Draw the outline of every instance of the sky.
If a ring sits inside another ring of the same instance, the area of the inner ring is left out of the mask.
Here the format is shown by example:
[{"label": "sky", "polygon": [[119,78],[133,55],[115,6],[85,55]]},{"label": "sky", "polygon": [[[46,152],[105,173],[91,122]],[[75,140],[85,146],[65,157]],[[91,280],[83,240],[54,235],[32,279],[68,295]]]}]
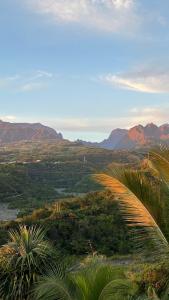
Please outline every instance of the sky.
[{"label": "sky", "polygon": [[0,1],[0,119],[12,122],[28,122],[35,123],[40,122],[55,128],[58,132],[62,132],[64,137],[71,140],[82,139],[89,141],[100,141],[107,137],[114,128],[128,128],[138,124],[145,124],[153,122],[159,125],[169,122],[169,58],[168,54],[169,44],[169,0],[163,0],[13,0]]}]

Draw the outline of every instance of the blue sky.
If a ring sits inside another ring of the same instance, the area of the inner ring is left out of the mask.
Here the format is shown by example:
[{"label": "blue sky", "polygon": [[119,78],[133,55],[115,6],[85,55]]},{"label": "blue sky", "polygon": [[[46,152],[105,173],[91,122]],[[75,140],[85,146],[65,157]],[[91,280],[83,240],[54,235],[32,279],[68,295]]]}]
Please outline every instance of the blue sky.
[{"label": "blue sky", "polygon": [[145,124],[151,122],[159,124],[169,122],[169,59],[168,55],[169,43],[169,0],[163,0],[37,0],[6,0],[0,2],[0,118],[12,122],[40,122],[53,127],[63,133],[64,137],[71,139],[100,140],[108,136],[111,130],[117,127],[127,128],[139,123]]}]

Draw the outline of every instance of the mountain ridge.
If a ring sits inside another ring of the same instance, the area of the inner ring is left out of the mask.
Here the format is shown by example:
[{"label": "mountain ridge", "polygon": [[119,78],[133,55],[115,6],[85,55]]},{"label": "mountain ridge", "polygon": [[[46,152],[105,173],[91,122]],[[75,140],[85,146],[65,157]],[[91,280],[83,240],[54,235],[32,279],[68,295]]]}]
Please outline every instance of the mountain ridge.
[{"label": "mountain ridge", "polygon": [[133,127],[129,129],[121,129],[119,128],[112,130],[108,138],[98,143],[96,143],[81,141],[84,145],[89,146],[93,146],[112,150],[116,150],[127,149],[127,150],[144,147],[150,146],[154,146],[162,143],[166,144],[167,142],[169,145],[169,124],[167,123],[160,126],[155,125],[157,124],[151,123],[149,123],[145,126],[144,126],[140,124]]},{"label": "mountain ridge", "polygon": [[[145,147],[150,146],[155,146],[161,144],[161,143],[169,145],[169,123],[162,124],[160,127],[153,123],[149,123],[145,126],[139,124],[129,129],[125,129],[117,128],[112,130],[108,138],[100,142],[88,142],[81,140],[76,141],[86,146],[103,148],[111,150],[119,150],[123,149],[127,150]],[[46,140],[51,140],[60,141],[64,140],[63,136],[54,129],[50,127],[44,125],[40,123],[13,123],[7,122],[0,120],[0,143],[10,143],[22,141],[33,141],[37,140],[41,141]]]},{"label": "mountain ridge", "polygon": [[50,139],[59,140],[63,140],[63,137],[61,133],[58,133],[53,129],[40,123],[13,123],[7,122],[0,120],[0,143],[9,143],[22,141],[26,140],[30,141],[37,140],[43,140]]}]

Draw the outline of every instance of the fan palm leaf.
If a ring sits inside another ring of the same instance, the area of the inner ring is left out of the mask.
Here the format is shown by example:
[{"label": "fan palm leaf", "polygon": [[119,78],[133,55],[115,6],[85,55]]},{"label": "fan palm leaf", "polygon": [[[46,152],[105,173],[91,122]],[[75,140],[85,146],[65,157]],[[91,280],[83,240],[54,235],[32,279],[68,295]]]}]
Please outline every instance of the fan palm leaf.
[{"label": "fan palm leaf", "polygon": [[112,192],[115,196],[115,200],[118,204],[123,216],[129,227],[134,229],[135,233],[134,238],[137,243],[138,249],[142,248],[143,249],[146,244],[151,241],[154,251],[155,252],[163,254],[169,251],[169,246],[167,241],[164,235],[154,219],[138,197],[128,189],[125,185],[115,178],[112,177],[105,174],[97,174],[92,177],[104,187]]},{"label": "fan palm leaf", "polygon": [[25,226],[20,226],[18,230],[13,230],[9,231],[9,242],[0,249],[0,254],[4,261],[2,271],[0,277],[0,295],[5,299],[16,300],[25,299],[29,299],[30,290],[39,277],[43,272],[45,268],[49,266],[55,258],[54,252],[51,245],[45,239],[45,233],[44,229],[33,226],[29,228]]},{"label": "fan palm leaf", "polygon": [[103,293],[104,290],[111,282],[115,281],[118,277],[123,281],[126,279],[122,271],[121,275],[118,269],[107,263],[100,263],[90,263],[89,265],[81,267],[80,269],[66,273],[64,278],[60,279],[57,273],[46,276],[41,279],[36,289],[35,294],[35,299],[38,300],[47,300],[45,299],[54,300],[106,300]]},{"label": "fan palm leaf", "polygon": [[[117,278],[116,269],[111,266],[111,265],[107,264],[103,264],[100,262],[101,263],[91,264],[82,270],[73,275],[72,279],[79,291],[80,291],[81,297],[79,300],[87,299],[88,300],[98,300],[103,290],[109,283]],[[118,276],[124,279],[124,275],[118,272]]]},{"label": "fan palm leaf", "polygon": [[109,171],[111,176],[112,176],[116,178],[121,182],[140,199],[143,204],[144,204],[158,224],[161,225],[162,217],[162,206],[163,206],[161,202],[161,185],[156,184],[152,181],[142,172],[137,170],[129,169],[115,169]]},{"label": "fan palm leaf", "polygon": [[35,299],[40,300],[47,300],[45,299],[52,300],[75,300],[72,294],[71,288],[70,290],[69,287],[68,282],[69,280],[66,276],[64,279],[60,279],[57,274],[49,275],[44,277],[38,282],[38,286],[36,288],[35,295]]},{"label": "fan palm leaf", "polygon": [[163,179],[168,186],[169,184],[169,149],[154,149],[156,150],[152,150],[149,155],[151,161],[154,169],[158,172],[158,176],[161,177],[162,181]]}]

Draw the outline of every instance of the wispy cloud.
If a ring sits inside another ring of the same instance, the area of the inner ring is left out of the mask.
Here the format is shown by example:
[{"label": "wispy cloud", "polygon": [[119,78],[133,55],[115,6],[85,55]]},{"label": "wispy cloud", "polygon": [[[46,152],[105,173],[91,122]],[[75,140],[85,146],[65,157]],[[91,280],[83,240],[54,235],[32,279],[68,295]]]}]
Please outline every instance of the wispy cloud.
[{"label": "wispy cloud", "polygon": [[38,90],[41,90],[45,88],[45,84],[41,83],[37,83],[31,82],[33,83],[27,83],[23,85],[20,87],[19,87],[18,91],[25,92],[30,92]]},{"label": "wispy cloud", "polygon": [[112,130],[118,127],[123,128],[130,128],[138,124],[146,125],[148,123],[152,122],[159,125],[169,122],[168,115],[169,108],[169,104],[164,104],[159,106],[155,106],[135,107],[125,112],[125,115],[116,117],[96,118],[97,117],[92,118],[82,117],[83,118],[71,117],[62,117],[49,118],[44,116],[35,118],[29,117],[17,116],[9,115],[0,116],[0,119],[11,122],[25,122],[36,123],[38,122],[56,129],[57,132],[62,132],[64,136],[70,137],[71,135],[75,139],[82,139],[85,137],[86,140],[100,141],[108,136]]},{"label": "wispy cloud", "polygon": [[1,117],[0,115],[0,120],[2,120],[8,122],[13,122],[17,120],[17,117],[12,115],[2,115]]},{"label": "wispy cloud", "polygon": [[80,132],[83,133],[83,132],[94,133],[93,137],[97,134],[103,135],[108,134],[114,129],[118,127],[123,128],[130,128],[138,124],[145,125],[152,122],[158,125],[169,122],[168,114],[169,108],[169,104],[164,104],[159,106],[154,106],[148,107],[150,106],[140,107],[134,107],[126,112],[125,115],[116,117],[96,118],[56,118],[53,120],[51,119],[47,120],[43,120],[45,123],[64,133],[65,132],[71,132],[78,133],[77,137]]},{"label": "wispy cloud", "polygon": [[38,79],[41,78],[52,78],[53,76],[53,74],[49,72],[43,70],[39,70],[35,72],[31,75],[30,76],[28,79],[29,81],[33,81]]},{"label": "wispy cloud", "polygon": [[53,18],[56,22],[73,23],[79,23],[87,27],[91,27],[112,32],[118,32],[123,30],[127,33],[133,32],[139,24],[139,17],[136,11],[136,0],[24,0],[37,12],[46,15]]},{"label": "wispy cloud", "polygon": [[157,124],[160,124],[169,122],[169,117],[168,113],[169,109],[169,105],[168,104],[164,104],[164,105],[148,107],[141,107],[143,108],[138,107],[134,107],[134,108],[130,110],[129,114],[131,118],[133,124],[137,124],[139,123],[143,124],[143,125],[148,123],[153,122]]},{"label": "wispy cloud", "polygon": [[142,69],[141,68],[131,72],[122,73],[118,74],[109,74],[100,77],[101,80],[113,86],[113,87],[117,87],[121,89],[125,89],[139,92],[150,93],[169,93],[169,69],[161,70],[156,69],[152,68],[148,68]]},{"label": "wispy cloud", "polygon": [[0,77],[0,88],[5,89],[3,88],[17,92],[30,92],[40,90],[47,88],[49,81],[55,76],[51,73],[43,70],[38,70],[33,72],[32,72],[13,75],[5,77]]},{"label": "wispy cloud", "polygon": [[[64,131],[77,132],[85,132],[110,133],[111,130],[118,127],[125,128],[129,128],[138,124],[146,125],[148,123],[153,122],[159,125],[165,123],[169,121],[168,116],[169,104],[164,104],[166,105],[147,107],[149,106],[141,107],[134,107],[131,109],[126,111],[124,115],[116,117],[112,116],[107,117],[103,118],[95,118],[97,117],[90,118],[84,117],[80,118],[74,117],[67,117],[59,118],[57,117],[53,119],[44,119],[40,121],[53,127],[57,130],[64,132]],[[38,120],[33,120],[36,121]]]},{"label": "wispy cloud", "polygon": [[0,77],[0,88],[4,88],[11,84],[15,81],[19,79],[19,75],[15,74],[17,75],[8,76]]}]

